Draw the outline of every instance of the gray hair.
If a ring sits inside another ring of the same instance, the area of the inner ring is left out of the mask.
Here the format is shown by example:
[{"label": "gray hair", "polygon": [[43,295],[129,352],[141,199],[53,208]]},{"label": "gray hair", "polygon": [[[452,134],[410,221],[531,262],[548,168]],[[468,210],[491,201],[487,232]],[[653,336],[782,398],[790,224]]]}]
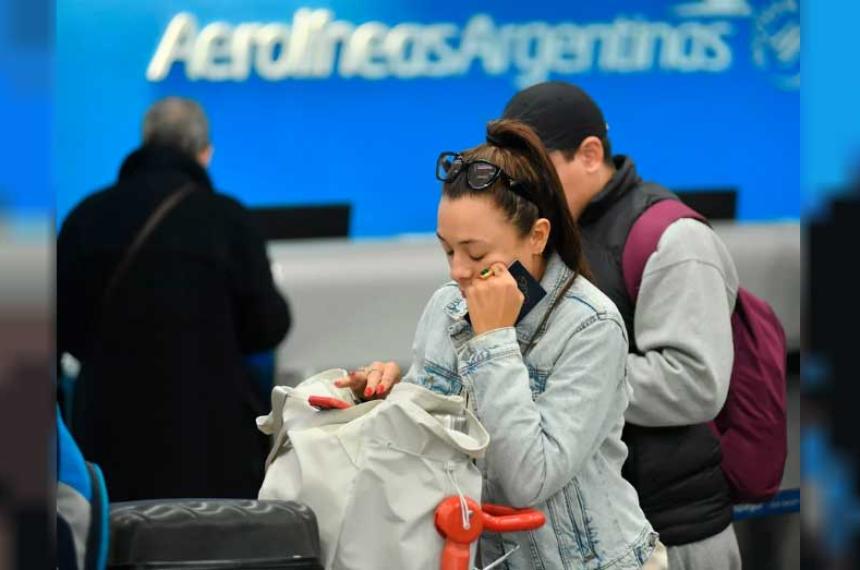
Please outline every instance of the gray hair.
[{"label": "gray hair", "polygon": [[169,146],[195,157],[210,145],[208,122],[205,114],[201,106],[193,100],[179,97],[167,97],[156,102],[148,109],[143,122],[143,143]]}]

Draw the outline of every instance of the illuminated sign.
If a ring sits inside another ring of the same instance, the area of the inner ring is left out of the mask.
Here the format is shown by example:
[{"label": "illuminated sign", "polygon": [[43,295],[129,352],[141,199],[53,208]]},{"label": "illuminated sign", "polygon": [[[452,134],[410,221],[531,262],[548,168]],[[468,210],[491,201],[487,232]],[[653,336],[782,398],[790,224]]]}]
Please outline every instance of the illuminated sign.
[{"label": "illuminated sign", "polygon": [[269,81],[293,79],[325,79],[334,76],[371,80],[456,77],[468,73],[474,65],[489,77],[512,73],[517,86],[522,87],[548,79],[552,75],[574,75],[594,72],[622,74],[651,72],[716,73],[730,69],[734,58],[731,36],[735,33],[735,21],[752,19],[754,34],[751,52],[756,65],[769,72],[773,67],[781,88],[799,88],[800,30],[798,8],[794,0],[775,2],[757,14],[742,0],[706,0],[676,5],[674,11],[682,20],[675,22],[620,17],[608,22],[536,22],[498,24],[489,14],[475,14],[461,27],[452,23],[401,23],[391,26],[375,20],[358,24],[336,18],[332,10],[301,8],[294,13],[290,22],[212,22],[201,27],[193,13],[177,13],[166,27],[145,74],[154,83],[165,79],[174,65],[181,64],[189,81],[246,81],[252,74]]},{"label": "illuminated sign", "polygon": [[727,39],[733,31],[730,21],[672,23],[620,18],[610,22],[584,24],[535,22],[499,25],[487,14],[474,14],[462,28],[452,23],[403,23],[392,26],[373,21],[357,24],[336,19],[330,10],[302,8],[295,12],[291,23],[241,23],[234,25],[219,20],[200,27],[192,13],[181,13],[171,18],[146,72],[151,82],[164,80],[174,64],[182,64],[189,80],[244,81],[252,74],[271,81],[290,79],[325,79],[335,75],[372,80],[451,77],[466,74],[476,62],[487,76],[513,73],[519,86],[546,80],[550,74],[574,74],[598,71],[608,73],[632,73],[658,70],[680,72],[721,72],[732,64],[732,51]]}]

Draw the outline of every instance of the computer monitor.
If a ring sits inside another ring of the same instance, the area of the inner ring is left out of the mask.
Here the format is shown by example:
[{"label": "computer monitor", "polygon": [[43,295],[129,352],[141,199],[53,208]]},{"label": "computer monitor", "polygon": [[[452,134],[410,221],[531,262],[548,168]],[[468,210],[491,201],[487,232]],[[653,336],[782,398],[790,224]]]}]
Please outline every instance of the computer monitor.
[{"label": "computer monitor", "polygon": [[685,204],[712,221],[734,221],[737,217],[737,188],[702,188],[700,189],[675,189],[674,191]]},{"label": "computer monitor", "polygon": [[336,204],[257,207],[251,209],[252,215],[266,240],[271,241],[324,238],[345,237],[349,236],[349,225],[351,209],[351,205],[346,202]]}]

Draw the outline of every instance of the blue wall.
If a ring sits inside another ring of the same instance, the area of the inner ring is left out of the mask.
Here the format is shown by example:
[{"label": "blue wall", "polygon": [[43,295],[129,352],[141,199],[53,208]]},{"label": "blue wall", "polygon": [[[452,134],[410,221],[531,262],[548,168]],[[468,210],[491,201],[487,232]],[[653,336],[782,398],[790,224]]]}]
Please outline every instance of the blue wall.
[{"label": "blue wall", "polygon": [[803,165],[801,172],[804,213],[817,213],[826,210],[829,197],[843,190],[849,181],[857,185],[860,180],[860,112],[857,105],[860,100],[860,63],[857,59],[857,24],[860,20],[860,3],[855,0],[841,0],[813,5],[803,4],[802,22],[807,35],[801,52],[806,70],[802,94],[801,133]]},{"label": "blue wall", "polygon": [[[440,150],[465,148],[483,141],[483,123],[499,115],[507,99],[522,86],[548,78],[575,81],[587,89],[603,107],[615,151],[633,155],[643,175],[675,189],[733,187],[739,190],[739,217],[749,220],[796,218],[800,215],[799,20],[798,5],[790,0],[712,0],[708,2],[605,1],[598,3],[573,3],[556,0],[505,3],[368,1],[298,2],[287,0],[204,1],[128,0],[121,2],[78,1],[58,3],[55,135],[55,177],[58,220],[91,190],[111,182],[124,155],[138,145],[140,120],[150,102],[174,93],[199,99],[210,115],[215,152],[211,171],[217,186],[251,205],[352,202],[354,237],[433,231],[439,188],[433,176],[434,159]],[[181,54],[164,77],[146,73],[160,44],[169,45],[168,27],[183,24],[185,37],[199,58],[189,64]],[[319,38],[347,29],[352,43],[326,57]],[[299,36],[302,14],[321,19],[304,56]],[[258,46],[286,31],[294,31],[291,47],[268,54]],[[370,36],[370,60],[354,60],[362,32]],[[373,47],[377,41],[395,43],[406,38],[406,51]],[[206,37],[215,38],[208,65],[205,60]],[[386,27],[361,26],[375,20]]]},{"label": "blue wall", "polygon": [[53,45],[53,28],[49,20],[52,15],[49,3],[44,0],[34,0],[30,2],[10,2],[0,0],[0,124],[3,128],[3,135],[0,139],[0,227],[0,242],[8,223],[16,221],[19,217],[28,219],[43,216],[45,210],[51,208],[54,200],[50,190],[50,175],[48,150],[51,139],[51,56]]}]

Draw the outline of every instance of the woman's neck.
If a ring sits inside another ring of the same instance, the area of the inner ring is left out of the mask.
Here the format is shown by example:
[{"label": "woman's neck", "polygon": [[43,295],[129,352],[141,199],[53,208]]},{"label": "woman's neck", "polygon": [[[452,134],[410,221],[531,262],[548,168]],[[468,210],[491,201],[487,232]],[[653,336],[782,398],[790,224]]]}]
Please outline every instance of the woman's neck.
[{"label": "woman's neck", "polygon": [[536,257],[530,269],[530,271],[535,279],[540,282],[542,279],[546,270],[547,262],[543,255],[537,256]]}]

